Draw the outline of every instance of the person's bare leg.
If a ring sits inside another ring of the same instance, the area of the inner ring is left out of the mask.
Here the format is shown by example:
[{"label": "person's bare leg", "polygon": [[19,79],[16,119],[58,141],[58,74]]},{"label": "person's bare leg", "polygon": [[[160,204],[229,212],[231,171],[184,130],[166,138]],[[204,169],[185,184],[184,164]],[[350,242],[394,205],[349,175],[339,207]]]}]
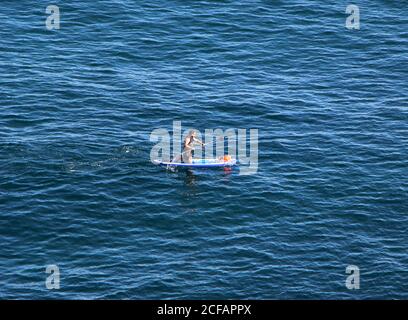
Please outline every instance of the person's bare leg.
[{"label": "person's bare leg", "polygon": [[192,161],[192,153],[191,151],[187,151],[183,153],[183,162],[186,163],[190,163],[191,165]]},{"label": "person's bare leg", "polygon": [[170,162],[181,162],[182,156],[183,155],[179,155],[175,157],[174,157],[172,161]]}]

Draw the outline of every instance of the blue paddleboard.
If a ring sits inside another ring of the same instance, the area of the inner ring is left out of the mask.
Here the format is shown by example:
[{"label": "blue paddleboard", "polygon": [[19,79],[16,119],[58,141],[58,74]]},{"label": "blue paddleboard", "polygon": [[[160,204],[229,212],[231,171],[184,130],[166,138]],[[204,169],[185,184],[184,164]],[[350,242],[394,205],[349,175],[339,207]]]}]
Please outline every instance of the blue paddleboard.
[{"label": "blue paddleboard", "polygon": [[179,167],[200,168],[222,167],[230,167],[236,165],[237,165],[237,160],[233,159],[226,161],[218,159],[193,159],[193,163],[168,162],[167,162],[159,160],[153,160],[153,163],[160,166]]}]

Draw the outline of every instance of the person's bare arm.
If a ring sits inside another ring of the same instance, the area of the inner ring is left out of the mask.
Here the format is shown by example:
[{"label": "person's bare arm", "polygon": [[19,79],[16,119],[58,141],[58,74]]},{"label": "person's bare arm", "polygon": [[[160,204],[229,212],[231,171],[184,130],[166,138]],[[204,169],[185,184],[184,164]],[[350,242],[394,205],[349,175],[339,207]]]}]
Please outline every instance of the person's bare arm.
[{"label": "person's bare arm", "polygon": [[193,139],[195,139],[193,141],[198,143],[202,146],[206,145],[201,141],[198,139],[194,137]]}]

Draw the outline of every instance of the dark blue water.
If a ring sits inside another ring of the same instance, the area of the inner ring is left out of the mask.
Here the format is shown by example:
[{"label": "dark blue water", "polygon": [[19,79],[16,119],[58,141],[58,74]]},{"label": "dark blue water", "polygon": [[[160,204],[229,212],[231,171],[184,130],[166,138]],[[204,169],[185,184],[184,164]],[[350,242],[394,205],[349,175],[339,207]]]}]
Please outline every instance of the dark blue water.
[{"label": "dark blue water", "polygon": [[[408,196],[408,126],[408,14],[405,1],[359,1],[361,30],[345,29],[347,1],[132,1],[128,0],[90,1],[2,1],[0,17],[0,298],[75,299],[113,298],[128,299],[177,298],[202,299],[246,298],[263,299],[408,298]],[[209,170],[169,172],[150,163],[150,133],[157,128],[171,129],[174,120],[182,121],[183,128],[259,129],[259,169],[255,175],[241,176],[237,171]],[[60,6],[61,29],[47,31],[45,8],[51,4]],[[55,263],[60,269],[60,290],[47,290],[45,267]],[[347,265],[360,267],[360,290],[350,290],[345,287]]]}]

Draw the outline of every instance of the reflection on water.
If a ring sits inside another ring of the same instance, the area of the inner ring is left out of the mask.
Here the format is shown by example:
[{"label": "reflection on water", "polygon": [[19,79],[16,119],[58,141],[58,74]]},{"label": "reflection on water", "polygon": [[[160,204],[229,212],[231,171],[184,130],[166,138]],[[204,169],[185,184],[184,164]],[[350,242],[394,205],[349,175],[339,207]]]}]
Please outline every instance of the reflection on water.
[{"label": "reflection on water", "polygon": [[[210,184],[223,185],[231,183],[233,170],[235,169],[229,168],[212,168],[214,169],[202,168],[178,168],[174,171],[172,170],[168,170],[169,173],[172,172],[176,174],[178,179],[183,185],[183,187],[178,195],[178,202],[184,213],[196,213],[202,210],[202,205],[199,205],[200,199],[205,198],[209,191],[208,188]],[[215,186],[210,189],[214,190]]]},{"label": "reflection on water", "polygon": [[204,169],[194,169],[194,170],[189,168],[184,171],[183,173],[185,174],[184,178],[184,182],[186,186],[194,186],[197,184],[199,176],[204,175],[208,177],[212,177],[209,179],[217,179],[221,176],[223,181],[229,181],[232,173],[233,169],[229,167],[224,167],[222,172],[218,170]]},{"label": "reflection on water", "polygon": [[185,180],[185,184],[188,186],[193,186],[195,185],[197,181],[197,177],[196,177],[191,169],[187,169],[186,171]]}]

